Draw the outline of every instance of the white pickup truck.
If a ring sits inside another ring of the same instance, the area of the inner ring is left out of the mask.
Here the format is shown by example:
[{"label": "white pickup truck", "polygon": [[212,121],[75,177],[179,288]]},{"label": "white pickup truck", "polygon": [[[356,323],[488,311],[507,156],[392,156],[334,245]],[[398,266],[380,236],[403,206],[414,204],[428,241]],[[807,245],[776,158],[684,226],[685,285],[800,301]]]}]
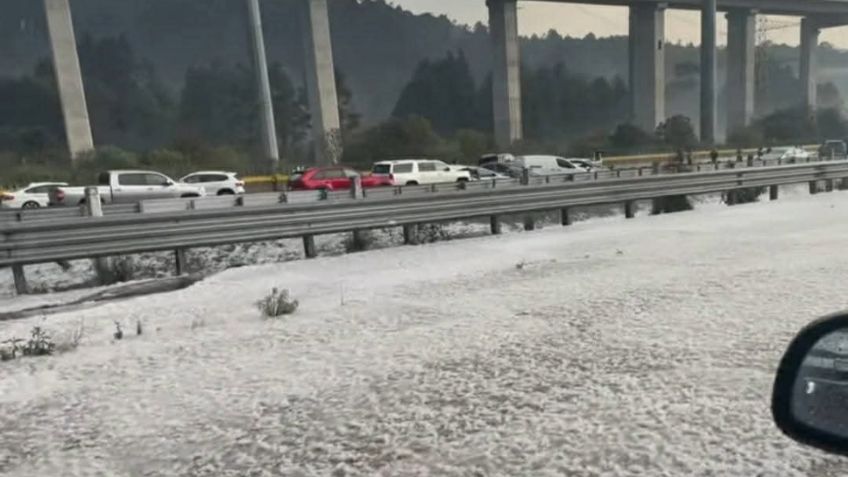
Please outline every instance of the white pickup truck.
[{"label": "white pickup truck", "polygon": [[[138,170],[118,170],[101,173],[98,177],[98,184],[101,200],[104,204],[115,203],[133,203],[150,199],[171,198],[204,197],[207,191],[201,186],[177,182],[162,174],[157,172]],[[49,197],[51,206],[74,205],[85,204],[85,187],[60,187],[52,190]]]}]

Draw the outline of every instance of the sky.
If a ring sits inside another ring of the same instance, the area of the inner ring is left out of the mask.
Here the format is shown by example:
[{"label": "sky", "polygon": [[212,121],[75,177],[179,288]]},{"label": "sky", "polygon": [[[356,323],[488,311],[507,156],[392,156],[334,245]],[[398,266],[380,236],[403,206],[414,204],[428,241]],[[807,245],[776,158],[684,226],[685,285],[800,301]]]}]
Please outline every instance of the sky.
[{"label": "sky", "polygon": [[[522,35],[543,34],[553,28],[564,36],[581,37],[591,32],[598,36],[623,35],[627,33],[628,20],[628,9],[623,7],[597,6],[528,1],[519,3],[519,30]],[[485,0],[391,0],[396,4],[416,13],[444,14],[458,23],[473,24],[479,21],[486,22],[487,16]],[[670,42],[699,43],[700,33],[699,13],[695,11],[668,10],[666,17],[666,37]],[[772,42],[798,45],[800,18],[768,16],[766,21],[770,28],[765,37]],[[820,38],[842,48],[848,48],[848,27],[825,29]],[[718,39],[720,44],[726,43],[726,22],[720,17]]]}]

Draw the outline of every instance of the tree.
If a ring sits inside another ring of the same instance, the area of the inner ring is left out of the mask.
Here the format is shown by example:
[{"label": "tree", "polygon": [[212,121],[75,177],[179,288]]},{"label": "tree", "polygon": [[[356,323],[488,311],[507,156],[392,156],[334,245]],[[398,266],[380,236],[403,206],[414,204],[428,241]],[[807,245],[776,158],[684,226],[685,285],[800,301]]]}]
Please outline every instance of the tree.
[{"label": "tree", "polygon": [[418,65],[410,81],[403,90],[391,116],[397,118],[416,116],[427,119],[436,131],[444,135],[451,135],[460,129],[482,129],[475,121],[476,87],[466,58],[462,51],[450,53],[444,58],[436,61],[424,60]]},{"label": "tree", "polygon": [[626,150],[651,145],[656,140],[653,136],[635,125],[628,123],[623,124],[619,124],[609,138],[609,142],[611,146],[617,149]]},{"label": "tree", "polygon": [[429,121],[424,118],[411,116],[404,118],[394,118],[362,132],[354,137],[344,150],[343,163],[370,168],[371,163],[379,160],[396,159],[407,157],[437,157],[442,154],[444,146],[443,142],[433,129]]},{"label": "tree", "polygon": [[658,126],[656,133],[659,140],[679,151],[691,149],[698,143],[690,118],[682,115],[676,115],[669,118]]}]

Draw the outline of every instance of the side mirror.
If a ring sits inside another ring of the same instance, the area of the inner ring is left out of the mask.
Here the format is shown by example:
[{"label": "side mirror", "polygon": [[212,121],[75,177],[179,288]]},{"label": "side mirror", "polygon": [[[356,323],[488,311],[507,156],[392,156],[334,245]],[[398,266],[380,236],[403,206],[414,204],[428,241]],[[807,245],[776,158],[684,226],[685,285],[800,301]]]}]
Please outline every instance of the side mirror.
[{"label": "side mirror", "polygon": [[451,170],[451,168],[449,167],[445,167],[444,170],[444,172],[450,172]]},{"label": "side mirror", "polygon": [[166,180],[162,185],[163,187],[167,187],[175,185],[173,184],[175,183],[171,180]]},{"label": "side mirror", "polygon": [[829,452],[848,456],[848,311],[817,320],[801,330],[791,343],[778,368],[772,395],[772,413],[777,426],[789,437],[803,444]]}]

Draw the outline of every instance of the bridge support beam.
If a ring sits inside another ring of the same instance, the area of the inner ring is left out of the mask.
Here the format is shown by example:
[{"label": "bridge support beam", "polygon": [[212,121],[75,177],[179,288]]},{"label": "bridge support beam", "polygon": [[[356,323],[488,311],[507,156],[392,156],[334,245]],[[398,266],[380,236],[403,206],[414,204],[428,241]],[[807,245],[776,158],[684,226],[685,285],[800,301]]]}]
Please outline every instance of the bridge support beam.
[{"label": "bridge support beam", "polygon": [[321,165],[335,164],[339,162],[342,151],[342,143],[341,132],[330,29],[327,0],[304,0],[306,4],[305,35],[306,55],[306,85],[308,93],[314,144],[314,155],[316,164]]},{"label": "bridge support beam", "polygon": [[800,75],[802,104],[811,109],[815,109],[817,102],[817,84],[818,74],[817,53],[820,29],[811,18],[803,18],[801,22],[800,55]]},{"label": "bridge support beam", "polygon": [[514,142],[523,138],[521,102],[520,55],[517,16],[517,0],[488,0],[489,21],[493,52],[493,70],[492,75],[493,95],[494,131],[495,141],[498,147],[505,150]]},{"label": "bridge support beam", "polygon": [[629,55],[632,116],[634,125],[650,133],[654,131],[659,123],[665,120],[665,57],[664,53],[665,13],[664,7],[656,4],[638,4],[630,7]]},{"label": "bridge support beam", "polygon": [[727,128],[728,134],[745,127],[749,125],[754,113],[755,75],[755,55],[756,41],[755,37],[756,21],[756,14],[749,10],[732,10],[726,16],[728,24],[727,69]]},{"label": "bridge support beam", "polygon": [[69,0],[44,0],[45,9],[54,67],[64,121],[68,148],[72,159],[76,159],[83,153],[94,149],[93,139],[90,124],[71,13]]},{"label": "bridge support beam", "polygon": [[247,4],[249,41],[257,87],[257,98],[260,108],[262,150],[272,170],[276,170],[279,162],[279,154],[274,113],[270,87],[264,38],[259,0],[246,0]]},{"label": "bridge support beam", "polygon": [[700,122],[701,142],[709,146],[715,143],[716,117],[716,0],[703,0],[701,15],[701,37],[700,56],[701,60],[700,109]]}]

